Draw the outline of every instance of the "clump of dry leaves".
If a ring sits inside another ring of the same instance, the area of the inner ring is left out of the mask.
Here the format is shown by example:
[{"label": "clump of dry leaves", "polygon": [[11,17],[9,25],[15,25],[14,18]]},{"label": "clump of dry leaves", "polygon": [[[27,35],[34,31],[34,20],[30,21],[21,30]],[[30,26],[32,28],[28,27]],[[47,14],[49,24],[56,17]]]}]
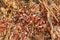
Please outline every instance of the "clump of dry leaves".
[{"label": "clump of dry leaves", "polygon": [[0,40],[60,40],[60,1],[58,0],[0,0]]}]

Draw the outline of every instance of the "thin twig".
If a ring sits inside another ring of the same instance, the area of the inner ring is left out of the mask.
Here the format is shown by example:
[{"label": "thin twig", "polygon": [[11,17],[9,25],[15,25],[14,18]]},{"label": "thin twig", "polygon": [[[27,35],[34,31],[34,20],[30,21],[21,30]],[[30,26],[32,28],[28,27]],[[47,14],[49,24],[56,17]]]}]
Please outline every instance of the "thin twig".
[{"label": "thin twig", "polygon": [[49,8],[43,0],[43,2],[39,1],[42,3],[43,3],[48,12],[47,15],[48,20],[51,27],[51,31],[49,32],[51,32],[51,36],[52,40],[54,40],[53,29],[53,27],[50,17],[51,12],[50,12]]}]

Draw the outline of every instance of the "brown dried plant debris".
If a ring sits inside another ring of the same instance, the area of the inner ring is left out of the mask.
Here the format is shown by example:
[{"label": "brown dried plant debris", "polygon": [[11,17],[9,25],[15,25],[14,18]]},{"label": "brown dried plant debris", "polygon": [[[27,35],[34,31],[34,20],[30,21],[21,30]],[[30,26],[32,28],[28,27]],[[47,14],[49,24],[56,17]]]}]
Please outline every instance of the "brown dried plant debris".
[{"label": "brown dried plant debris", "polygon": [[60,1],[58,0],[0,0],[0,40],[59,40],[60,38],[60,3],[59,5]]}]

